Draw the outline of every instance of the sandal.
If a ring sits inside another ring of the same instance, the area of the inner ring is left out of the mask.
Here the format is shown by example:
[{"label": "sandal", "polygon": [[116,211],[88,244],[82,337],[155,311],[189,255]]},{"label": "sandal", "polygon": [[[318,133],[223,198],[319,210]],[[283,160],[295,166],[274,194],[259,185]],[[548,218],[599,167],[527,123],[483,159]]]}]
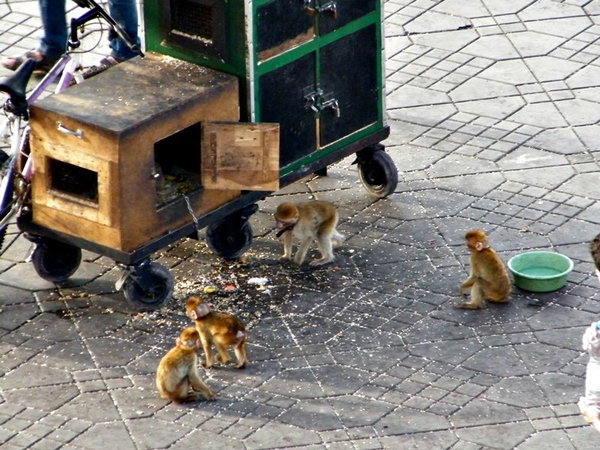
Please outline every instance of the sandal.
[{"label": "sandal", "polygon": [[20,56],[8,57],[4,58],[1,64],[8,70],[15,71],[28,59],[32,59],[36,61],[36,65],[34,69],[35,72],[39,72],[46,73],[53,67],[60,58],[52,58],[45,55],[36,49],[27,52]]},{"label": "sandal", "polygon": [[91,66],[82,72],[83,79],[87,79],[100,73],[120,63],[121,61],[111,56],[108,56],[104,58],[96,65]]}]

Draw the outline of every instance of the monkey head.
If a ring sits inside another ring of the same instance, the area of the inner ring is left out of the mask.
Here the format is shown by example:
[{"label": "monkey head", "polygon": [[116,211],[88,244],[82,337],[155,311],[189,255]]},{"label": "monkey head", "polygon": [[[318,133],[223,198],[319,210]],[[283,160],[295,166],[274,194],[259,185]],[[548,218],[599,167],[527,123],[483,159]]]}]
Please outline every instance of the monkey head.
[{"label": "monkey head", "polygon": [[211,305],[196,297],[191,297],[186,300],[186,314],[193,320],[197,320],[207,315],[210,311]]},{"label": "monkey head", "polygon": [[473,253],[477,251],[481,251],[484,249],[489,247],[487,237],[483,231],[478,229],[468,231],[465,235],[465,240],[469,251]]},{"label": "monkey head", "polygon": [[200,336],[198,332],[195,327],[186,327],[176,341],[176,346],[179,347],[190,350],[197,350],[200,346]]},{"label": "monkey head", "polygon": [[285,228],[295,224],[298,220],[299,216],[299,212],[296,206],[290,203],[286,202],[279,205],[274,215],[275,216],[276,224],[277,228]]}]

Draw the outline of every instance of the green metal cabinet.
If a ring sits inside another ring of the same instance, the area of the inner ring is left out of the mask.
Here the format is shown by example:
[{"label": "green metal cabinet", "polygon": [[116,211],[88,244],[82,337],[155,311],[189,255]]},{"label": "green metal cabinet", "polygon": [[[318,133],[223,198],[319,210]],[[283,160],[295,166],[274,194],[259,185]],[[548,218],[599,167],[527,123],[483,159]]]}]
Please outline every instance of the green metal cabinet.
[{"label": "green metal cabinet", "polygon": [[280,156],[280,173],[283,185],[321,169],[345,156],[376,145],[390,134],[384,119],[382,0],[144,0],[144,14],[147,50],[167,55],[238,76],[240,84],[240,106],[242,121],[279,123],[281,131]]}]

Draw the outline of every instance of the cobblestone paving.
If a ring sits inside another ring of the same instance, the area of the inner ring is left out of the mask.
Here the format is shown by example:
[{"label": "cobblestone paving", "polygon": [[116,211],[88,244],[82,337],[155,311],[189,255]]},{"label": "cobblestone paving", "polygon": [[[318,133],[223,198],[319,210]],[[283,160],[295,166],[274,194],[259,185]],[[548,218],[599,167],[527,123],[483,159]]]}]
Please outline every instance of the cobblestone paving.
[{"label": "cobblestone paving", "polygon": [[[213,256],[202,241],[184,240],[154,255],[177,277],[174,300],[158,311],[138,314],[113,287],[120,273],[111,260],[84,252],[84,263],[66,286],[57,287],[40,279],[27,261],[31,244],[19,237],[0,260],[0,442],[5,449],[190,448],[217,449],[496,449],[543,450],[598,449],[600,438],[580,417],[575,403],[583,391],[586,356],[579,347],[583,330],[600,315],[599,287],[589,256],[588,243],[600,230],[598,163],[600,127],[600,1],[505,0],[385,1],[388,121],[393,133],[385,143],[401,174],[397,191],[386,200],[374,200],[362,189],[351,158],[330,167],[328,176],[305,179],[264,200],[251,220],[255,241],[244,262],[228,263]],[[186,322],[181,300],[208,285],[222,287],[232,284],[238,287],[234,293],[210,297],[217,308],[237,314],[250,327],[249,367],[242,371],[227,367],[212,368],[204,374],[219,400],[182,406],[160,400],[153,385],[156,365]],[[511,302],[477,311],[457,310],[458,286],[469,270],[461,236],[471,227],[483,228],[504,260],[526,249],[554,250],[569,256],[576,264],[563,290],[536,295],[516,289]],[[333,201],[342,215],[340,230],[349,237],[332,265],[314,270],[278,264],[280,246],[272,232],[272,213],[279,201],[311,198]],[[2,54],[31,48],[38,19],[34,1],[0,3]],[[267,284],[253,284],[253,278],[268,278]]]}]

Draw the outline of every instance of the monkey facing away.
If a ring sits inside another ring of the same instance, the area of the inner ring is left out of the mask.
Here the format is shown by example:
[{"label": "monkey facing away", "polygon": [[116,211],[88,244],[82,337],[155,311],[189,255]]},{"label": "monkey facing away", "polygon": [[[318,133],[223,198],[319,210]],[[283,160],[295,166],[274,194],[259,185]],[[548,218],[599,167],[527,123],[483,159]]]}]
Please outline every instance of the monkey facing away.
[{"label": "monkey facing away", "polygon": [[460,294],[466,296],[467,289],[471,289],[471,301],[457,304],[456,307],[467,309],[478,309],[482,308],[484,298],[493,302],[508,302],[511,292],[511,282],[504,264],[496,252],[489,246],[486,234],[481,230],[471,230],[466,233],[465,238],[468,249],[471,253],[470,260],[470,275],[460,286]]},{"label": "monkey facing away", "polygon": [[326,264],[334,260],[333,248],[342,244],[344,237],[336,229],[339,217],[336,207],[327,201],[312,201],[295,205],[287,202],[280,204],[275,213],[276,225],[279,229],[277,236],[283,235],[284,249],[282,260],[290,260],[292,256],[292,246],[294,238],[299,241],[299,247],[293,259],[294,263],[298,265],[302,264],[312,243],[316,238],[321,257],[310,262],[310,266],[317,266]]},{"label": "monkey facing away", "polygon": [[193,327],[186,327],[178,338],[176,346],[170,350],[161,360],[158,367],[156,375],[156,385],[161,397],[167,399],[180,403],[194,401],[198,400],[198,391],[208,400],[214,400],[214,395],[210,389],[201,379],[198,373],[198,365],[197,351],[200,347],[200,336],[197,330]]},{"label": "monkey facing away", "polygon": [[221,363],[224,364],[230,361],[230,356],[228,351],[228,347],[232,346],[237,359],[236,367],[241,369],[245,367],[248,362],[246,351],[247,332],[242,322],[234,316],[224,313],[212,311],[210,305],[199,298],[195,297],[189,297],[186,301],[186,313],[195,323],[196,328],[199,333],[205,355],[205,361],[204,368],[211,368],[213,364],[212,344],[214,344],[217,350],[216,360]]}]

